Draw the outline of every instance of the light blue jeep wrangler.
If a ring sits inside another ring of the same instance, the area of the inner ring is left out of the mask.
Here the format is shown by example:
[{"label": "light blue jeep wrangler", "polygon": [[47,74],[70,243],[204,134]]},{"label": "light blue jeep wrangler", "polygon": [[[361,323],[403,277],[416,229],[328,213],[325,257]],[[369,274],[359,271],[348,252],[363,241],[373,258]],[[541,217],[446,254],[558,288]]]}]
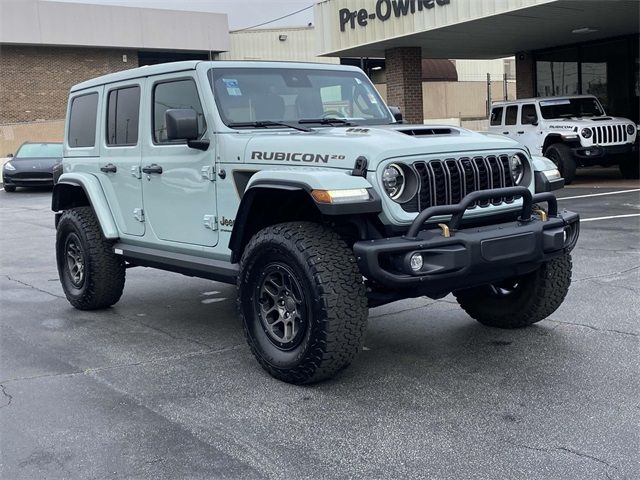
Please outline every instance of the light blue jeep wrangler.
[{"label": "light blue jeep wrangler", "polygon": [[291,383],[309,383],[328,378],[348,365],[362,348],[368,308],[411,297],[440,298],[452,292],[468,314],[485,325],[503,328],[523,327],[544,319],[560,306],[571,281],[571,251],[578,238],[579,220],[575,213],[558,211],[556,199],[549,191],[564,185],[554,165],[509,139],[486,136],[450,126],[403,125],[399,111],[386,106],[362,70],[352,67],[310,64],[242,62],[184,62],[139,68],[87,81],[71,88],[65,132],[64,161],[54,189],[52,208],[56,213],[58,271],[66,296],[74,307],[85,310],[105,308],[117,303],[123,291],[126,268],[142,265],[238,285],[238,306],[249,346],[260,363],[272,376]]}]

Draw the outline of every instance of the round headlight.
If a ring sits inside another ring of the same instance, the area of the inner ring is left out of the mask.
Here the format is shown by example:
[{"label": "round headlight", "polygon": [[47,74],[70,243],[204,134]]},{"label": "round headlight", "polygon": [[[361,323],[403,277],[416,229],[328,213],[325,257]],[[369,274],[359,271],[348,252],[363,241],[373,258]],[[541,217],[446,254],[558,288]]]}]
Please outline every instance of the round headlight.
[{"label": "round headlight", "polygon": [[587,139],[591,138],[592,134],[592,130],[589,128],[583,128],[581,131],[581,136],[586,139]]},{"label": "round headlight", "polygon": [[524,176],[524,165],[521,158],[517,155],[515,155],[510,158],[510,169],[513,180],[515,185],[518,185],[522,180]]},{"label": "round headlight", "polygon": [[635,131],[637,130],[636,126],[632,124],[628,124],[626,128],[628,135],[632,135],[637,132]]},{"label": "round headlight", "polygon": [[10,171],[14,171],[17,169],[10,163],[12,162],[6,162],[4,165],[4,169]]},{"label": "round headlight", "polygon": [[386,192],[392,200],[398,199],[403,193],[405,185],[405,177],[402,168],[395,164],[389,164],[384,170],[382,176],[382,182]]}]

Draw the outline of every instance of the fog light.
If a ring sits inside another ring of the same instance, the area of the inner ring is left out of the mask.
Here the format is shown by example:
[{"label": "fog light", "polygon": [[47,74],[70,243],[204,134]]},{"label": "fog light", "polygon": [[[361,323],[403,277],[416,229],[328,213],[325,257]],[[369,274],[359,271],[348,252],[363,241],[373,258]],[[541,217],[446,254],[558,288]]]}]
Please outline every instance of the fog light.
[{"label": "fog light", "polygon": [[420,253],[416,253],[411,256],[410,261],[410,266],[413,272],[418,272],[422,269],[423,265],[423,258],[421,254]]}]

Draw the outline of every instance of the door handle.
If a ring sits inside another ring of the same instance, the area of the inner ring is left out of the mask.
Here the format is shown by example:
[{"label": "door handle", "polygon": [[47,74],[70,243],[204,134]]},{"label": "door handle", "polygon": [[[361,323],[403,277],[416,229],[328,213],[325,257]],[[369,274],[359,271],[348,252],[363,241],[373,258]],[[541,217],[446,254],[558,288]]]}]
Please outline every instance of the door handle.
[{"label": "door handle", "polygon": [[510,134],[509,133],[508,131],[503,131],[502,133],[506,135]]},{"label": "door handle", "polygon": [[164,169],[160,166],[154,163],[155,164],[148,165],[142,168],[142,172],[146,174],[162,174]]},{"label": "door handle", "polygon": [[519,131],[516,133],[520,134],[524,134],[525,132],[523,131]]},{"label": "door handle", "polygon": [[109,163],[105,165],[101,167],[100,166],[100,170],[105,173],[115,173],[117,172],[117,168],[114,164],[110,163]]}]

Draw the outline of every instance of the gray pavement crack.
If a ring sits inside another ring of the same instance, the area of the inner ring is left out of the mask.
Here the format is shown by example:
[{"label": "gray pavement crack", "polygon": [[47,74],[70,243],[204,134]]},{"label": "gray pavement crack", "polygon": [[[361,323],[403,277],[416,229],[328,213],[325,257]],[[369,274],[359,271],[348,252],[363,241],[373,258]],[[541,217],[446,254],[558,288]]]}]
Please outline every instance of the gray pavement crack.
[{"label": "gray pavement crack", "polygon": [[618,468],[604,460],[595,456],[587,454],[571,448],[563,446],[551,447],[537,447],[503,440],[502,442],[518,448],[520,448],[551,454],[558,452],[563,452],[593,461],[599,463],[615,470],[618,470]]},{"label": "gray pavement crack", "polygon": [[588,280],[600,278],[616,276],[617,275],[621,275],[630,272],[634,270],[640,269],[640,265],[636,265],[636,266],[620,271],[616,272],[612,272],[604,274],[591,276],[573,280],[574,283],[583,281]]},{"label": "gray pavement crack", "polygon": [[52,374],[47,374],[24,377],[17,377],[0,380],[3,394],[4,392],[4,384],[12,382],[28,380],[35,380],[44,378],[65,377],[71,377],[79,375],[90,375],[95,372],[107,371],[107,370],[131,367],[145,365],[152,365],[174,360],[179,360],[193,357],[224,353],[228,351],[232,351],[244,346],[244,343],[240,343],[229,346],[216,349],[210,348],[203,350],[176,355],[160,357],[152,359],[129,363],[108,365],[86,368],[82,370],[77,370],[69,372]]},{"label": "gray pavement crack", "polygon": [[143,326],[168,336],[175,340],[181,340],[185,341],[201,346],[205,347],[211,350],[215,349],[211,345],[206,343],[199,340],[188,337],[184,337],[176,335],[166,330],[159,327],[154,326],[139,320],[136,321]]},{"label": "gray pavement crack", "polygon": [[600,328],[590,325],[583,324],[575,322],[559,321],[560,320],[547,319],[547,321],[553,322],[559,324],[568,325],[585,328],[599,332],[610,333],[630,336],[639,338],[640,334],[632,332],[625,331],[613,329],[604,329]]},{"label": "gray pavement crack", "polygon": [[7,407],[12,403],[13,397],[13,396],[8,393],[7,394],[6,388],[4,385],[0,384],[0,389],[3,395],[3,396],[7,398],[7,403],[0,405],[0,409],[3,408]]},{"label": "gray pavement crack", "polygon": [[387,316],[400,314],[412,311],[421,309],[428,308],[436,304],[442,304],[442,303],[454,305],[458,305],[459,303],[445,300],[435,300],[430,303],[416,307],[413,307],[401,310],[369,316],[368,318],[371,319],[381,318]]},{"label": "gray pavement crack", "polygon": [[27,287],[48,295],[52,296],[56,298],[65,299],[65,297],[63,296],[57,295],[47,291],[39,288],[26,282],[16,279],[10,276],[5,274],[4,277],[11,281]]}]

